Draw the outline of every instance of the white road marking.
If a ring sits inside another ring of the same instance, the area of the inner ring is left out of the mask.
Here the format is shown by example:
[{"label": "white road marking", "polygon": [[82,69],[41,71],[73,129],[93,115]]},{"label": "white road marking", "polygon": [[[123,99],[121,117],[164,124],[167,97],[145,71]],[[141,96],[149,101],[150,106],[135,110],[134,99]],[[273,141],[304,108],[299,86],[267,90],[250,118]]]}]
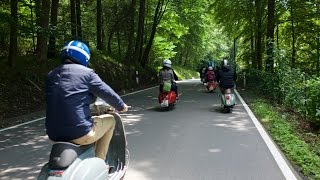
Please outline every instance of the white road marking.
[{"label": "white road marking", "polygon": [[276,147],[276,146],[271,139],[261,124],[257,119],[253,113],[245,102],[237,91],[235,89],[235,92],[252,120],[260,134],[270,151],[279,167],[283,174],[287,180],[297,180],[296,176],[294,174],[279,151]]},{"label": "white road marking", "polygon": [[39,121],[45,119],[45,117],[42,117],[31,121],[20,124],[6,128],[2,129],[0,129],[0,132],[6,131],[7,130],[16,128],[24,125]]}]

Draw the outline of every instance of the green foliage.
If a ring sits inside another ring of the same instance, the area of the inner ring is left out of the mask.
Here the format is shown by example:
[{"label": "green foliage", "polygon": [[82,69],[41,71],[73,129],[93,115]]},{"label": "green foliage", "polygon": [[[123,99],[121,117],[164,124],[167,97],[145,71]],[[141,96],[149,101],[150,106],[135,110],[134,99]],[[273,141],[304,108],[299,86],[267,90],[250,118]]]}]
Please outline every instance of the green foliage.
[{"label": "green foliage", "polygon": [[190,79],[198,78],[199,76],[199,75],[196,71],[188,69],[189,68],[185,68],[180,66],[174,66],[174,69],[179,79],[179,80]]},{"label": "green foliage", "polygon": [[307,176],[311,179],[316,179],[320,178],[320,157],[314,152],[311,149],[305,142],[298,137],[292,125],[282,118],[281,114],[274,108],[269,104],[265,102],[259,101],[255,101],[252,105],[253,110],[259,118],[264,119],[268,119],[268,121],[261,121],[264,123],[276,142],[285,153],[288,158],[300,167],[303,174]]},{"label": "green foliage", "polygon": [[255,69],[251,69],[247,71],[248,85],[254,87],[261,92],[261,94],[267,95],[268,97],[273,99],[296,112],[300,113],[301,115],[306,117],[314,128],[318,129],[320,125],[319,108],[320,110],[320,83],[319,78],[315,78],[309,77],[298,69],[290,69],[287,65],[283,64],[277,67],[273,73],[269,72],[261,71]]}]

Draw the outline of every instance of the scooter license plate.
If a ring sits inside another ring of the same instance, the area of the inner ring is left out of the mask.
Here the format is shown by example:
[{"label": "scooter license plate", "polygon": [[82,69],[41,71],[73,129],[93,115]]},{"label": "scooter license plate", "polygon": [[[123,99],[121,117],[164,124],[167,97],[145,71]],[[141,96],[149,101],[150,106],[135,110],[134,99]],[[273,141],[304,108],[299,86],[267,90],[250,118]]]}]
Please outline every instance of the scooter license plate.
[{"label": "scooter license plate", "polygon": [[161,102],[161,107],[168,107],[169,103],[168,100],[163,100],[162,104]]},{"label": "scooter license plate", "polygon": [[225,97],[226,101],[226,105],[231,105],[231,96],[227,96]]}]

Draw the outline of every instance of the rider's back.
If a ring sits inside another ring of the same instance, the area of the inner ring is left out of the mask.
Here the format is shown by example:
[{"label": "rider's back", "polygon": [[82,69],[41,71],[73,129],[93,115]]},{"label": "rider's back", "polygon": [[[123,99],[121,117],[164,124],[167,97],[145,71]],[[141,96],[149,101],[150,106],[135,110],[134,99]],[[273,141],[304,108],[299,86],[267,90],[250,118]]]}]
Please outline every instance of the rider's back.
[{"label": "rider's back", "polygon": [[166,82],[173,82],[174,78],[174,74],[172,69],[168,68],[165,68],[161,69],[159,73],[160,79],[160,81],[161,83]]},{"label": "rider's back", "polygon": [[230,67],[222,67],[218,72],[217,79],[219,82],[219,86],[223,88],[233,88],[235,83],[234,80],[235,82],[235,75],[233,69]]}]

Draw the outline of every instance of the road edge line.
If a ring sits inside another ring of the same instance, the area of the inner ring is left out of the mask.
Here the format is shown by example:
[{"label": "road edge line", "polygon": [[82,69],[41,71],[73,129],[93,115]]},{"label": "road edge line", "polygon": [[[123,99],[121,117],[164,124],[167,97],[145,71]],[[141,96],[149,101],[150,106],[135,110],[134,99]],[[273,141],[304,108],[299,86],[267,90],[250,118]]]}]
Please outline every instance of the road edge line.
[{"label": "road edge line", "polygon": [[241,102],[246,110],[251,119],[255,125],[259,133],[269,149],[272,155],[283,174],[287,180],[297,180],[297,178],[292,170],[289,166],[284,158],[266,131],[262,125],[255,116],[249,107],[245,102],[237,90],[234,90],[238,97]]},{"label": "road edge line", "polygon": [[[2,129],[0,129],[0,133],[1,132],[12,129],[25,125],[29,124],[45,119],[45,117],[41,117],[36,119],[20,124],[19,124],[9,127]],[[123,97],[138,93],[152,89],[157,87],[158,86],[154,86],[152,87],[136,91],[126,94],[119,96],[122,97]]]},{"label": "road edge line", "polygon": [[33,120],[20,124],[9,127],[8,128],[0,129],[0,132],[6,131],[7,130],[16,128],[24,125],[39,121],[45,119],[45,117],[40,117],[42,118],[38,118],[34,120]]}]

